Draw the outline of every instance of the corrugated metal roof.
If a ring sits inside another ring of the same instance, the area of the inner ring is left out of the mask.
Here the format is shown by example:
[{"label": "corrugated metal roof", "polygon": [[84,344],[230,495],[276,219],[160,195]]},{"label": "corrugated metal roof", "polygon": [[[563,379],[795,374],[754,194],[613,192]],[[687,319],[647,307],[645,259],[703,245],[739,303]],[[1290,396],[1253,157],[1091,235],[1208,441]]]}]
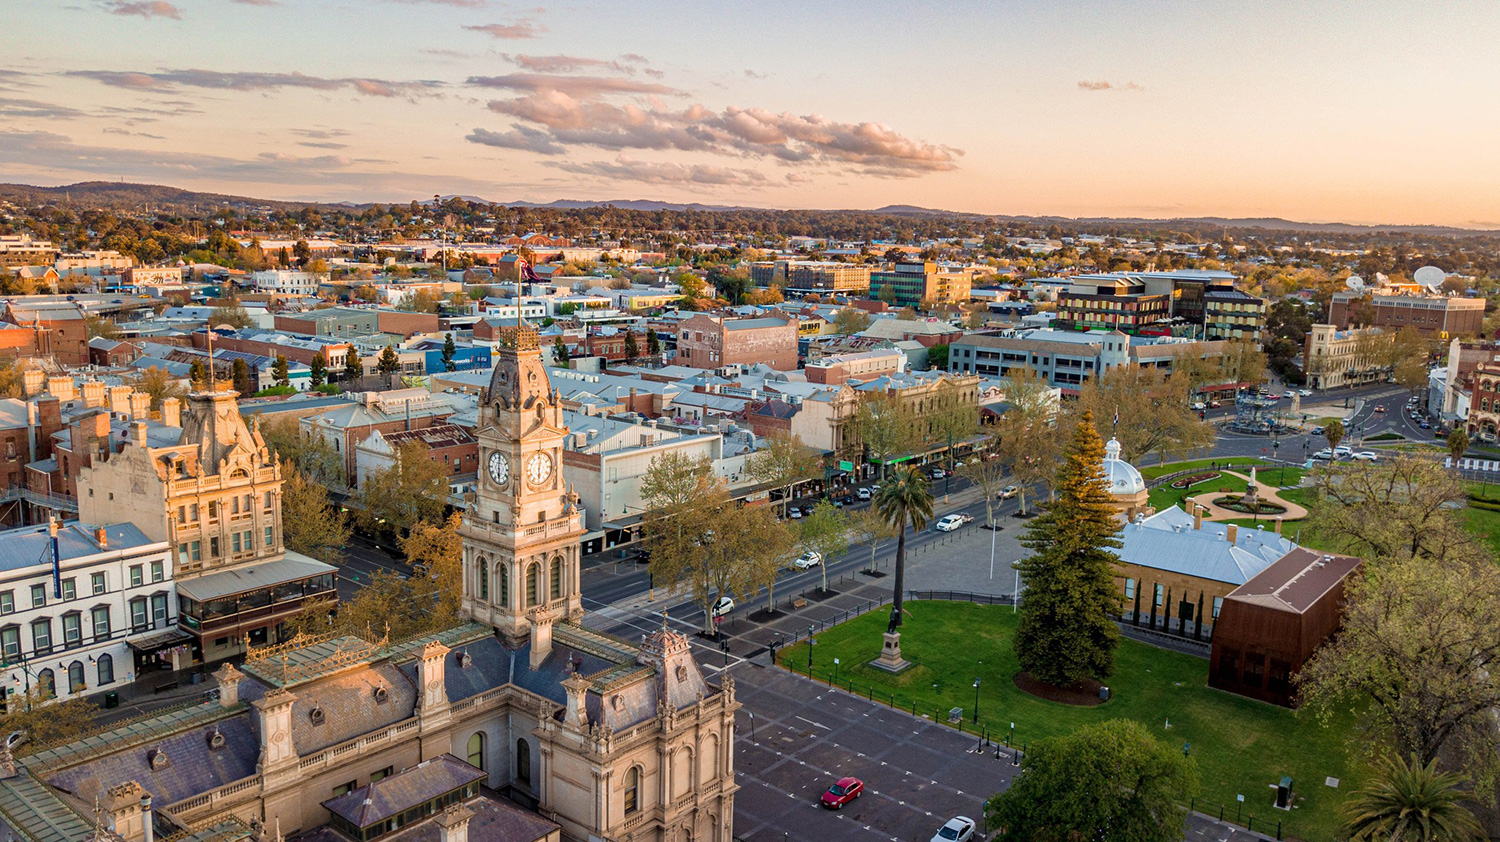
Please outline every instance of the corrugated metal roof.
[{"label": "corrugated metal roof", "polygon": [[[105,526],[106,546],[102,547],[95,541],[95,529],[92,525],[70,522],[58,530],[59,557],[64,561],[122,549],[133,549],[159,543],[151,540],[133,524],[128,523]],[[51,551],[49,529],[47,524],[0,531],[0,571],[12,571],[51,563]]]},{"label": "corrugated metal roof", "polygon": [[0,780],[0,813],[5,823],[17,836],[30,842],[78,842],[86,838],[93,830],[92,826],[52,790],[23,768],[16,777]]},{"label": "corrugated metal roof", "polygon": [[191,580],[178,582],[177,587],[179,593],[201,602],[326,573],[336,573],[337,567],[289,551],[284,558],[236,569],[213,573]]},{"label": "corrugated metal roof", "polygon": [[1226,526],[1205,521],[1200,529],[1193,529],[1193,517],[1175,505],[1142,522],[1127,525],[1120,534],[1122,546],[1117,552],[1122,562],[1240,586],[1298,547],[1293,542],[1269,530],[1238,529],[1235,543],[1228,542]]}]

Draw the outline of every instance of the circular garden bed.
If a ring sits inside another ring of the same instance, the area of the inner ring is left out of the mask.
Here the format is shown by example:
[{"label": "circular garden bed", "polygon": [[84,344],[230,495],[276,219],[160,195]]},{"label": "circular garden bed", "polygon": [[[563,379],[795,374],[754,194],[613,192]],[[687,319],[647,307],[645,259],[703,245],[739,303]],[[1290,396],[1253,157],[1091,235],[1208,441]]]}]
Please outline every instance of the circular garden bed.
[{"label": "circular garden bed", "polygon": [[1276,515],[1283,514],[1288,510],[1285,506],[1263,500],[1256,500],[1253,505],[1242,502],[1244,495],[1227,495],[1213,500],[1214,505],[1233,511],[1254,515]]},{"label": "circular garden bed", "polygon": [[1045,683],[1035,678],[1029,672],[1023,671],[1014,676],[1013,681],[1016,687],[1024,692],[1042,699],[1069,705],[1090,707],[1102,704],[1105,700],[1100,697],[1101,683],[1091,679],[1070,685],[1062,686]]}]

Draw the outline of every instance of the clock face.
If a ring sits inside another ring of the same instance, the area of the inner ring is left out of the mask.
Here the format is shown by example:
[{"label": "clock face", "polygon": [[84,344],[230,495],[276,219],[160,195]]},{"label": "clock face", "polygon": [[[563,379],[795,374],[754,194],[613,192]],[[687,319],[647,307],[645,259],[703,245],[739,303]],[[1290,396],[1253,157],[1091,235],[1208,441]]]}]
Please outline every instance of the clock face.
[{"label": "clock face", "polygon": [[499,452],[495,452],[490,455],[488,467],[489,474],[493,482],[497,484],[502,485],[509,481],[509,467],[508,462],[504,456]]},{"label": "clock face", "polygon": [[552,462],[546,454],[536,452],[527,462],[527,477],[533,485],[541,485],[547,481],[552,471]]}]

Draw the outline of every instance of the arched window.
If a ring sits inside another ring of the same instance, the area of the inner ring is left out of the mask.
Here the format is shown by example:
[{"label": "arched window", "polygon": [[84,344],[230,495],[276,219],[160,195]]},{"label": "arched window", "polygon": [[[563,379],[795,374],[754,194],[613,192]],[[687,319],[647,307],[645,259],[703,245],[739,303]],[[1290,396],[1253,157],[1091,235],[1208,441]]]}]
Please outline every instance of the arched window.
[{"label": "arched window", "polygon": [[1483,398],[1481,402],[1481,407],[1482,411],[1488,412],[1490,408],[1490,400],[1487,398]]},{"label": "arched window", "polygon": [[467,745],[467,759],[469,764],[481,770],[485,770],[485,735],[481,732],[475,732],[469,739]]},{"label": "arched window", "polygon": [[562,580],[563,560],[561,556],[557,556],[552,559],[549,576],[549,585],[550,599],[556,600],[562,598]]},{"label": "arched window", "polygon": [[101,654],[97,661],[97,684],[103,686],[111,683],[115,680],[114,677],[112,656],[107,654]]},{"label": "arched window", "polygon": [[478,587],[479,599],[484,600],[489,600],[489,567],[487,562],[482,556],[478,561]]},{"label": "arched window", "polygon": [[85,677],[83,665],[81,661],[75,661],[67,667],[68,680],[69,693],[81,693],[85,688]]},{"label": "arched window", "polygon": [[54,698],[56,694],[55,687],[55,677],[52,669],[43,669],[37,674],[40,697],[44,700]]},{"label": "arched window", "polygon": [[499,601],[502,606],[509,607],[510,603],[509,582],[509,569],[508,565],[502,564],[497,565],[496,573],[498,580]]},{"label": "arched window", "polygon": [[629,815],[639,812],[639,788],[640,766],[632,766],[626,773],[624,781],[624,814]]},{"label": "arched window", "polygon": [[531,754],[529,745],[525,739],[518,739],[516,747],[516,779],[518,783],[530,789],[531,783]]},{"label": "arched window", "polygon": [[533,563],[528,566],[526,576],[526,607],[535,606],[538,603],[540,594],[540,584],[539,579],[541,574],[540,565],[537,563]]}]

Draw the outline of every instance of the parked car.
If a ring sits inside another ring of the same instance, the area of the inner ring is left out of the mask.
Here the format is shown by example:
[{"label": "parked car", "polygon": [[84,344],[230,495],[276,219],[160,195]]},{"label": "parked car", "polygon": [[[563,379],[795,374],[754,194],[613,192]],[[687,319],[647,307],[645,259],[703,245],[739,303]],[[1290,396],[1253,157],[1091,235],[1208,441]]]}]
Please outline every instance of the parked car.
[{"label": "parked car", "polygon": [[1327,448],[1323,448],[1312,455],[1314,459],[1331,460],[1334,458],[1333,450]]},{"label": "parked car", "polygon": [[801,519],[803,516],[803,512],[801,508],[793,506],[788,509],[788,517],[792,519]]},{"label": "parked car", "polygon": [[1324,434],[1325,428],[1321,426],[1317,426],[1310,429],[1308,434],[1316,436]]},{"label": "parked car", "polygon": [[1311,389],[1303,389],[1299,390],[1298,394],[1303,397],[1311,397],[1313,393]]},{"label": "parked car", "polygon": [[1424,420],[1419,423],[1419,427],[1424,430],[1431,429],[1430,423]]},{"label": "parked car", "polygon": [[1000,491],[998,495],[1000,499],[1009,499],[1016,496],[1020,493],[1019,487],[1015,485],[1008,485]]},{"label": "parked car", "polygon": [[930,842],[970,842],[974,837],[976,827],[973,820],[963,816],[957,816],[945,823],[932,838]]},{"label": "parked car", "polygon": [[860,779],[852,777],[843,777],[836,782],[821,796],[821,803],[823,807],[836,810],[860,797],[864,790],[864,784]]},{"label": "parked car", "polygon": [[725,596],[719,599],[715,604],[712,610],[712,616],[717,617],[722,617],[727,615],[734,610],[735,604],[731,597]]},{"label": "parked car", "polygon": [[1360,461],[1374,462],[1378,461],[1378,454],[1372,451],[1361,451],[1353,454],[1353,459]]},{"label": "parked car", "polygon": [[946,475],[945,471],[941,468],[933,468],[930,472],[930,477],[935,480],[939,479],[943,479]]},{"label": "parked car", "polygon": [[873,495],[873,491],[869,488],[865,487],[860,487],[855,493],[856,499],[863,501],[868,501],[872,499]]},{"label": "parked car", "polygon": [[1351,447],[1341,445],[1341,446],[1334,448],[1333,452],[1334,458],[1348,458],[1352,457],[1354,452]]},{"label": "parked car", "polygon": [[1221,407],[1221,402],[1218,400],[1212,400],[1208,402],[1209,408],[1216,408],[1216,409]]},{"label": "parked car", "polygon": [[802,570],[806,570],[823,563],[823,556],[819,553],[815,551],[807,551],[792,562],[793,569]]},{"label": "parked car", "polygon": [[1200,401],[1191,404],[1191,409],[1195,411],[1201,411],[1206,409],[1208,407],[1204,402]]},{"label": "parked car", "polygon": [[963,526],[965,522],[964,517],[959,514],[949,514],[940,519],[935,523],[934,528],[939,531],[944,532],[951,532]]}]

